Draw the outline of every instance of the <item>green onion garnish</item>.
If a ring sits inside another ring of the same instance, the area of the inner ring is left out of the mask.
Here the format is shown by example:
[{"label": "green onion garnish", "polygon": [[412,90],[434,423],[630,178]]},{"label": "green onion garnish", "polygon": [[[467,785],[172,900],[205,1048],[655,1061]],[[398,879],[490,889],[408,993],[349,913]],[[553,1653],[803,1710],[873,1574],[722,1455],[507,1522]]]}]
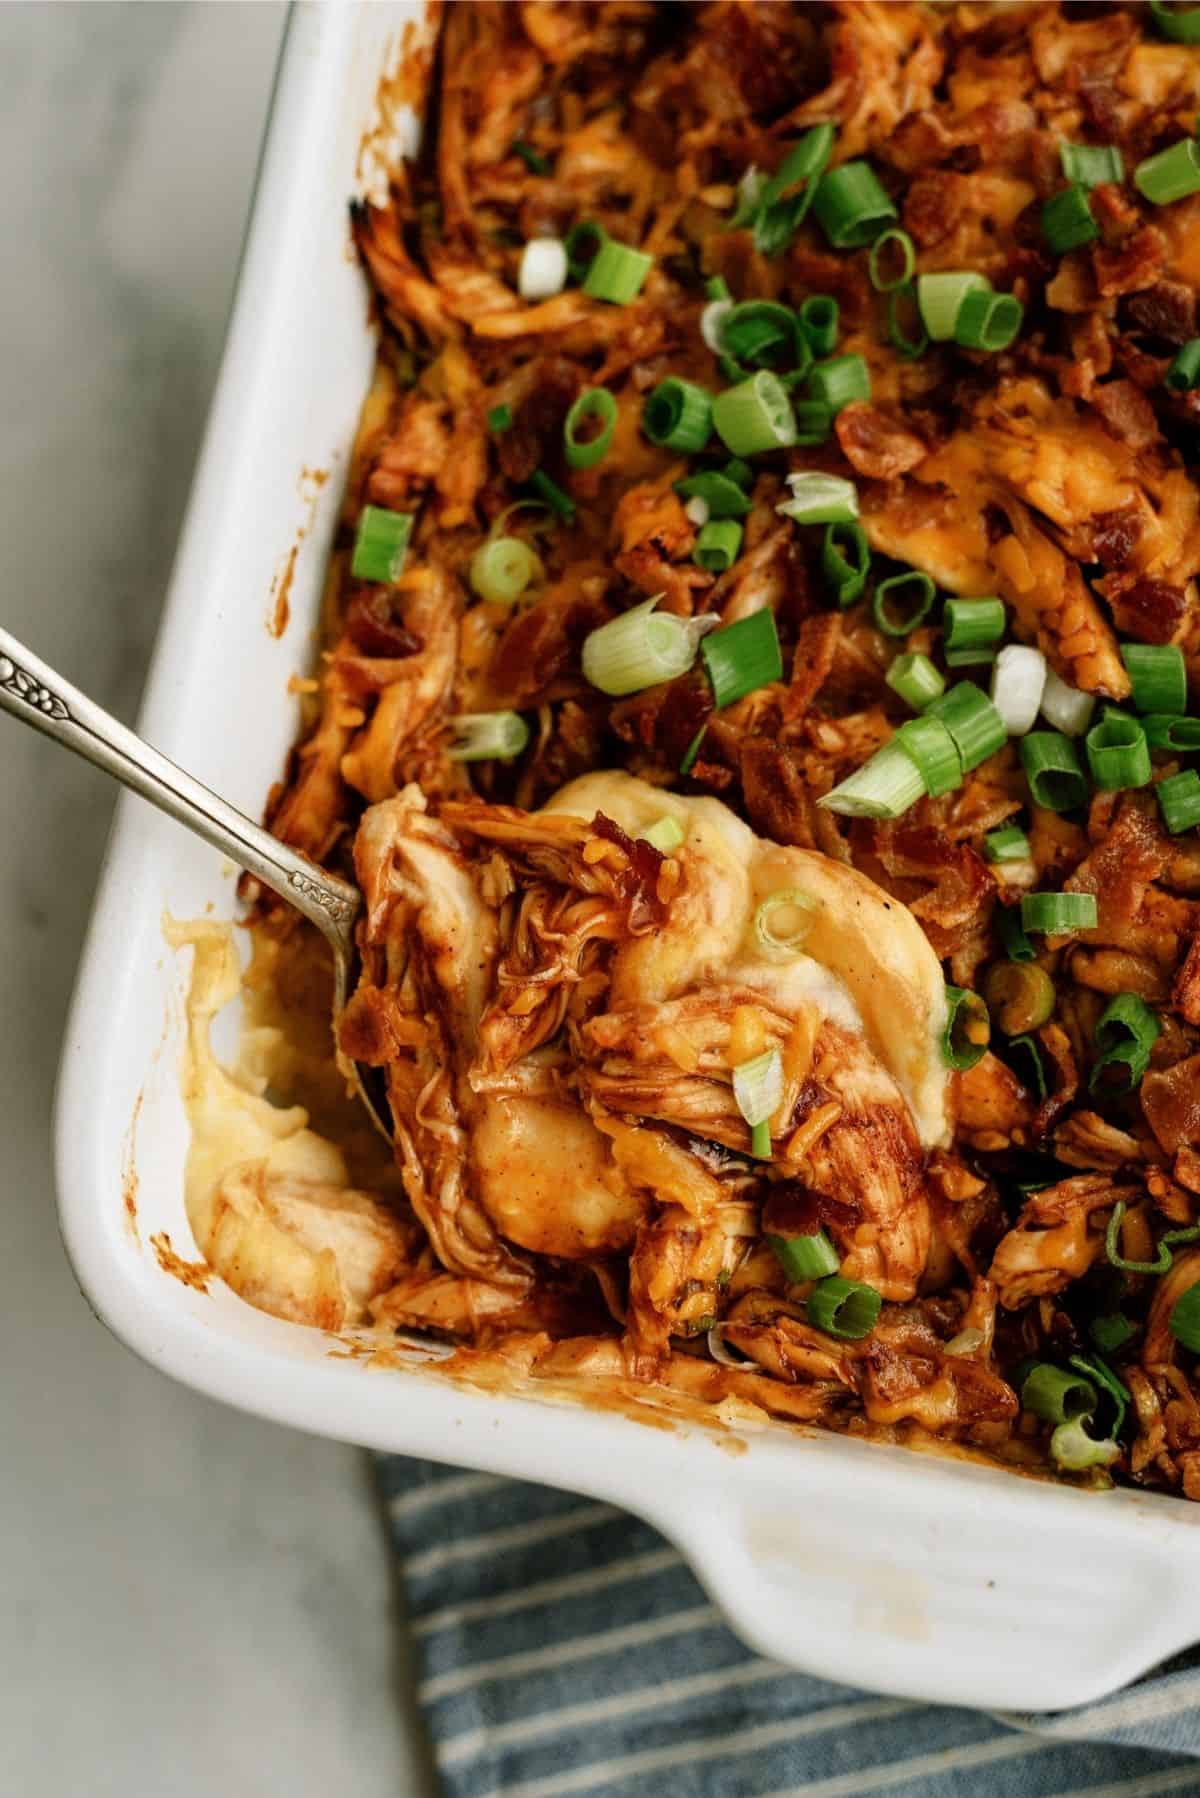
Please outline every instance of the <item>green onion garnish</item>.
[{"label": "green onion garnish", "polygon": [[984,838],[984,857],[991,864],[1003,864],[1028,860],[1031,854],[1031,846],[1027,835],[1018,826],[1006,826],[987,833]]},{"label": "green onion garnish", "polygon": [[731,1074],[734,1097],[744,1121],[752,1127],[768,1122],[782,1102],[784,1086],[782,1059],[778,1048],[773,1048],[735,1066]]},{"label": "green onion garnish", "polygon": [[1200,6],[1187,6],[1174,4],[1172,0],[1149,0],[1149,9],[1163,35],[1176,42],[1189,43],[1200,43]]},{"label": "green onion garnish", "polygon": [[[602,387],[586,388],[574,402],[567,414],[563,428],[565,454],[568,465],[575,469],[586,469],[600,462],[611,446],[617,419],[617,403],[610,391]],[[584,427],[593,421],[599,421],[599,426],[591,435],[583,434]]]},{"label": "green onion garnish", "polygon": [[737,184],[735,209],[728,222],[727,228],[731,230],[739,229],[754,224],[762,208],[762,197],[766,188],[768,177],[753,165],[744,171]]},{"label": "green onion garnish", "polygon": [[1120,653],[1130,678],[1134,707],[1142,713],[1181,714],[1186,712],[1188,701],[1186,666],[1182,649],[1177,644],[1147,645],[1136,643],[1122,643]]},{"label": "green onion garnish", "polygon": [[1012,294],[971,291],[964,295],[959,309],[953,340],[961,347],[992,353],[1007,349],[1018,335],[1023,321],[1024,311],[1022,303]]},{"label": "green onion garnish", "polygon": [[694,664],[697,646],[704,632],[712,628],[713,617],[683,619],[654,610],[660,596],[655,596],[589,633],[582,648],[582,672],[591,685],[613,697],[624,696],[682,675]]},{"label": "green onion garnish", "polygon": [[1027,932],[1035,932],[1049,935],[1068,934],[1096,928],[1098,924],[1098,904],[1095,894],[1073,892],[1042,892],[1025,895],[1021,900],[1020,913],[1022,927]]},{"label": "green onion garnish", "polygon": [[1139,721],[1113,707],[1106,707],[1100,720],[1086,735],[1085,746],[1093,783],[1100,791],[1117,791],[1142,787],[1150,782],[1152,775],[1149,747]]},{"label": "green onion garnish", "polygon": [[823,1229],[811,1235],[788,1237],[768,1233],[766,1239],[784,1271],[789,1282],[795,1284],[816,1280],[837,1273],[841,1258]]},{"label": "green onion garnish", "polygon": [[470,563],[469,576],[471,587],[482,599],[495,603],[510,605],[516,601],[539,573],[539,558],[526,542],[519,538],[502,536],[487,541],[477,550]]},{"label": "green onion garnish", "polygon": [[869,164],[864,161],[850,161],[824,173],[818,185],[813,202],[814,214],[835,249],[855,249],[872,242],[889,223],[897,218],[897,211]]},{"label": "green onion garnish", "polygon": [[539,469],[534,472],[530,478],[529,485],[533,492],[541,500],[564,522],[570,523],[575,518],[576,508],[573,499],[543,471]]},{"label": "green onion garnish", "polygon": [[1163,714],[1147,714],[1141,720],[1148,743],[1152,749],[1167,749],[1180,753],[1188,753],[1200,750],[1200,718]]},{"label": "green onion garnish", "polygon": [[1170,834],[1177,835],[1200,824],[1200,776],[1195,769],[1188,769],[1159,781],[1155,789],[1166,828]]},{"label": "green onion garnish", "polygon": [[953,598],[946,600],[943,611],[943,645],[947,652],[982,649],[990,653],[1003,635],[1006,621],[1006,613],[1003,601],[997,598],[964,599]]},{"label": "green onion garnish", "polygon": [[877,1321],[883,1299],[876,1289],[868,1285],[846,1280],[837,1274],[820,1281],[807,1301],[808,1322],[815,1328],[842,1340],[860,1340],[869,1334]]},{"label": "green onion garnish", "polygon": [[750,510],[751,502],[741,487],[726,474],[713,470],[703,470],[675,484],[675,491],[686,499],[702,499],[708,507],[710,518],[715,519],[744,517]]},{"label": "green onion garnish", "polygon": [[857,352],[816,362],[808,375],[806,390],[812,399],[826,405],[834,415],[851,402],[869,400],[871,392],[870,375],[865,359]]},{"label": "green onion garnish", "polygon": [[1107,1225],[1105,1241],[1105,1251],[1109,1263],[1120,1271],[1156,1275],[1164,1274],[1170,1270],[1173,1260],[1171,1249],[1165,1241],[1158,1244],[1153,1262],[1130,1261],[1121,1254],[1119,1246],[1121,1224],[1127,1208],[1126,1201],[1121,1200],[1114,1207]]},{"label": "green onion garnish", "polygon": [[991,698],[1010,736],[1022,736],[1034,726],[1044,694],[1048,666],[1041,650],[1023,644],[1008,644],[1000,650],[996,658],[991,685]]},{"label": "green onion garnish", "polygon": [[486,418],[487,428],[492,434],[500,434],[509,430],[513,423],[513,415],[511,407],[506,404],[501,404],[488,410]]},{"label": "green onion garnish", "polygon": [[1086,804],[1087,783],[1072,741],[1060,732],[1032,731],[1020,740],[1019,752],[1029,786],[1036,805],[1055,812],[1064,812]]},{"label": "green onion garnish", "polygon": [[776,505],[776,512],[800,524],[849,524],[857,519],[859,510],[858,493],[853,482],[838,476],[810,471],[790,474],[787,478],[791,496]]},{"label": "green onion garnish", "polygon": [[812,927],[815,901],[799,889],[776,890],[760,903],[754,915],[754,932],[758,944],[772,954],[790,955],[801,947]]},{"label": "green onion garnish", "polygon": [[1136,1327],[1122,1312],[1101,1314],[1092,1319],[1088,1327],[1091,1339],[1103,1354],[1114,1355],[1137,1334]]},{"label": "green onion garnish", "polygon": [[680,774],[686,776],[692,769],[696,763],[703,740],[707,730],[707,720],[699,728],[691,740],[681,760],[679,770]]},{"label": "green onion garnish", "polygon": [[607,238],[592,259],[583,282],[583,291],[587,296],[616,305],[627,305],[639,294],[654,261],[653,256]]},{"label": "green onion garnish", "polygon": [[[910,281],[891,290],[887,296],[887,339],[903,360],[916,360],[925,353],[931,340],[920,309],[916,284]],[[900,311],[902,305],[910,308],[916,325],[915,331],[910,334],[901,322]]]},{"label": "green onion garnish", "polygon": [[1121,1455],[1120,1445],[1112,1439],[1096,1440],[1087,1432],[1087,1418],[1074,1418],[1054,1428],[1049,1444],[1051,1457],[1062,1471],[1081,1472],[1094,1468],[1111,1466]]},{"label": "green onion garnish", "polygon": [[1200,144],[1193,138],[1183,139],[1166,149],[1143,160],[1134,171],[1134,183],[1143,196],[1155,205],[1169,204],[1200,190]]},{"label": "green onion garnish", "polygon": [[1002,945],[1010,960],[1021,962],[1033,961],[1038,951],[1027,934],[1022,922],[1020,905],[998,909],[996,916],[996,929]]},{"label": "green onion garnish", "polygon": [[1037,963],[1009,961],[992,964],[984,981],[983,991],[990,1014],[1004,1035],[1010,1037],[1026,1035],[1046,1024],[1055,1008],[1055,990],[1050,976]]},{"label": "green onion garnish", "polygon": [[885,819],[900,817],[924,795],[925,789],[921,774],[910,756],[893,740],[882,747],[860,768],[817,801],[820,806],[841,815]]},{"label": "green onion garnish", "polygon": [[945,689],[944,678],[928,657],[920,653],[898,655],[890,665],[885,678],[888,685],[918,714],[942,695]]},{"label": "green onion garnish", "polygon": [[544,176],[551,174],[551,164],[544,156],[529,144],[521,140],[515,140],[509,145],[510,153],[519,157],[532,174]]},{"label": "green onion garnish", "polygon": [[832,586],[838,607],[845,609],[856,601],[863,591],[870,565],[870,551],[865,532],[857,522],[835,522],[827,525],[822,546],[822,569],[825,579]]},{"label": "green onion garnish", "polygon": [[693,551],[693,560],[700,568],[715,574],[724,573],[736,560],[740,551],[743,533],[742,525],[732,519],[706,522],[699,531]]},{"label": "green onion garnish", "polygon": [[706,637],[701,644],[701,655],[712,685],[716,709],[722,709],[761,687],[782,679],[782,659],[774,614],[769,607],[764,607]]},{"label": "green onion garnish", "polygon": [[735,457],[729,460],[721,472],[727,479],[746,491],[752,486],[755,478],[755,472],[751,465],[742,459]]},{"label": "green onion garnish", "polygon": [[899,639],[907,637],[928,614],[937,595],[933,579],[922,571],[910,570],[890,577],[876,586],[871,603],[872,618],[877,628],[887,636]]},{"label": "green onion garnish", "polygon": [[[1096,1024],[1094,1041],[1100,1055],[1090,1075],[1089,1090],[1131,1091],[1140,1084],[1148,1067],[1151,1051],[1162,1030],[1161,1021],[1140,996],[1130,991],[1115,996],[1105,1008]],[[1122,1070],[1121,1078],[1115,1082],[1110,1076],[1113,1069]]]},{"label": "green onion garnish", "polygon": [[1164,383],[1169,391],[1178,394],[1194,389],[1200,381],[1200,338],[1189,339],[1178,351],[1165,372]]},{"label": "green onion garnish", "polygon": [[1040,708],[1042,715],[1052,726],[1072,737],[1082,735],[1088,727],[1095,707],[1095,699],[1092,694],[1069,687],[1052,669],[1047,667]]},{"label": "green onion garnish", "polygon": [[932,798],[959,787],[962,779],[962,769],[954,742],[941,720],[925,714],[906,721],[896,732],[893,739],[911,758],[920,772],[926,793]]},{"label": "green onion garnish", "polygon": [[[1028,1034],[1020,1034],[1009,1039],[1007,1047],[1007,1058],[1010,1064],[1015,1063],[1014,1070],[1025,1085],[1032,1088],[1040,1102],[1047,1097],[1048,1089],[1040,1047],[1035,1037]],[[1022,1073],[1022,1066],[1028,1071]],[[1053,1182],[1047,1181],[1042,1184],[1049,1184]]]},{"label": "green onion garnish", "polygon": [[576,224],[568,234],[565,243],[569,275],[578,282],[583,281],[604,244],[609,241],[607,232],[598,222],[586,220]]},{"label": "green onion garnish", "polygon": [[351,563],[351,574],[356,579],[374,582],[395,582],[401,574],[413,523],[413,516],[366,504],[359,517]]},{"label": "green onion garnish", "polygon": [[919,275],[917,282],[917,297],[920,314],[931,341],[948,341],[954,338],[964,299],[971,292],[989,292],[992,286],[986,277],[975,271],[954,271]]},{"label": "green onion garnish", "polygon": [[529,741],[529,727],[520,714],[510,711],[474,714],[461,714],[451,720],[456,735],[446,753],[451,761],[509,760],[521,753]]},{"label": "green onion garnish", "polygon": [[[872,287],[883,294],[908,284],[914,271],[916,258],[915,248],[911,236],[902,228],[892,227],[882,232],[871,245],[868,260],[868,273]],[[892,245],[896,248],[892,261],[898,256],[898,265],[889,276],[885,271],[885,260]]]},{"label": "green onion garnish", "polygon": [[711,301],[730,300],[732,296],[727,281],[721,276],[709,277],[705,284],[706,297]]},{"label": "green onion garnish", "polygon": [[1041,230],[1052,252],[1060,256],[1099,238],[1099,229],[1093,217],[1087,192],[1082,185],[1072,184],[1046,200],[1041,207]]},{"label": "green onion garnish", "polygon": [[828,357],[836,346],[839,330],[839,307],[837,299],[827,295],[810,295],[804,299],[799,309],[799,322],[814,354],[820,357]]},{"label": "green onion garnish", "polygon": [[968,773],[1002,748],[1007,740],[1002,720],[987,695],[971,681],[961,681],[946,691],[944,695],[929,706],[928,711],[942,719],[954,740],[958,750],[964,773]]},{"label": "green onion garnish", "polygon": [[826,442],[830,435],[834,414],[824,402],[810,399],[794,401],[793,410],[796,426],[796,446],[813,446]]},{"label": "green onion garnish", "polygon": [[787,151],[775,172],[757,193],[754,231],[755,247],[766,256],[777,255],[788,243],[809,209],[833,147],[835,132],[832,124],[822,123],[812,128]]},{"label": "green onion garnish", "polygon": [[1168,1318],[1168,1329],[1175,1340],[1192,1353],[1200,1353],[1200,1282],[1188,1288],[1174,1304]]},{"label": "green onion garnish", "polygon": [[761,370],[747,380],[720,393],[713,402],[712,421],[723,443],[734,456],[746,456],[791,446],[795,442],[796,426],[787,390],[771,371]]},{"label": "green onion garnish", "polygon": [[642,415],[642,429],[652,443],[687,454],[703,449],[711,433],[713,421],[713,398],[704,388],[676,377],[667,377],[645,399]]},{"label": "green onion garnish", "polygon": [[806,373],[812,362],[812,350],[795,313],[789,308],[774,302],[757,300],[733,305],[721,319],[720,342],[722,351],[739,365],[739,379],[756,367],[768,367],[780,373]]},{"label": "green onion garnish", "polygon": [[1091,1380],[1102,1395],[1108,1398],[1113,1408],[1114,1415],[1110,1434],[1114,1437],[1118,1435],[1123,1425],[1128,1407],[1131,1401],[1131,1394],[1104,1359],[1099,1356],[1076,1354],[1069,1357],[1070,1365],[1085,1378]]},{"label": "green onion garnish", "polygon": [[988,1009],[982,998],[974,991],[947,984],[945,989],[948,1011],[941,1041],[943,1060],[955,1071],[966,1071],[975,1066],[987,1051],[991,1030]]},{"label": "green onion garnish", "polygon": [[664,855],[670,855],[684,843],[686,833],[678,820],[673,817],[665,815],[656,821],[641,833],[641,838]]},{"label": "green onion garnish", "polygon": [[1061,164],[1065,180],[1087,189],[1106,183],[1121,183],[1124,179],[1124,165],[1121,150],[1113,145],[1079,145],[1062,140],[1059,145]]},{"label": "green onion garnish", "polygon": [[1094,1413],[1098,1400],[1095,1388],[1090,1380],[1075,1373],[1070,1373],[1048,1362],[1038,1362],[1027,1375],[1021,1387],[1020,1398],[1022,1407],[1046,1422],[1061,1424],[1080,1417],[1090,1416]]}]

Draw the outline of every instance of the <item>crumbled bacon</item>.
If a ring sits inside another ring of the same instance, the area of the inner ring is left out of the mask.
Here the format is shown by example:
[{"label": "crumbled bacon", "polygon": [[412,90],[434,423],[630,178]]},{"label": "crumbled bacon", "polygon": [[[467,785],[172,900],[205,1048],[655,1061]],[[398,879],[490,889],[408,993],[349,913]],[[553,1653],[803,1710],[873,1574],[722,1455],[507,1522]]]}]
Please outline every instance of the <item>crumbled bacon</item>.
[{"label": "crumbled bacon", "polygon": [[843,407],[835,421],[835,432],[846,458],[859,473],[870,478],[885,480],[892,479],[917,467],[927,454],[927,445],[898,419],[869,403],[858,401]]},{"label": "crumbled bacon", "polygon": [[1113,577],[1100,584],[1109,603],[1115,626],[1122,636],[1153,644],[1165,644],[1173,639],[1185,614],[1187,602],[1183,589],[1164,581],[1151,578],[1126,580]]},{"label": "crumbled bacon", "polygon": [[417,653],[421,647],[420,640],[394,617],[390,593],[385,587],[370,586],[359,589],[351,597],[346,611],[345,628],[350,638],[366,656],[405,657]]},{"label": "crumbled bacon", "polygon": [[1144,449],[1159,439],[1160,434],[1154,410],[1144,393],[1129,380],[1113,380],[1095,386],[1090,395],[1090,403],[1100,415],[1106,427],[1116,436],[1136,450]]},{"label": "crumbled bacon", "polygon": [[1133,293],[1121,310],[1133,326],[1172,345],[1180,345],[1193,337],[1196,327],[1196,292],[1191,286],[1180,281],[1168,279],[1157,281],[1143,291]]}]

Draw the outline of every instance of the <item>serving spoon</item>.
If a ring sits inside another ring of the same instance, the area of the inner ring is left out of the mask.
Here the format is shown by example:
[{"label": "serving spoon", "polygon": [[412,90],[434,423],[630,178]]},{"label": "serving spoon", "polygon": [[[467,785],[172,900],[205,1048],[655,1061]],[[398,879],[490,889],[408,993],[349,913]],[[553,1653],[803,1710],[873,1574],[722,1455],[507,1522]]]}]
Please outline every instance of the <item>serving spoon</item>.
[{"label": "serving spoon", "polygon": [[[363,904],[358,889],[322,870],[185,772],[71,685],[0,627],[0,706],[114,777],[228,857],[301,912],[321,932],[332,952],[334,964],[334,1023],[339,1018],[355,982],[358,959],[354,926]],[[378,1078],[374,1070],[351,1061],[356,1091],[376,1127],[390,1140],[393,1132],[385,1102],[370,1090]]]}]

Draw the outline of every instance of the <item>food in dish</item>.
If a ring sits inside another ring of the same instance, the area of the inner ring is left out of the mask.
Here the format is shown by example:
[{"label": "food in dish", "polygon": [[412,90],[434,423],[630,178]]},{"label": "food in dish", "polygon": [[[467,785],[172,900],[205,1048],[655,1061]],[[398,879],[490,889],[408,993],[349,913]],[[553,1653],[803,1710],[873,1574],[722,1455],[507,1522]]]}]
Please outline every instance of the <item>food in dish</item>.
[{"label": "food in dish", "polygon": [[1199,493],[1187,463],[1196,412],[1200,62],[1188,15],[1166,8],[650,5],[450,7],[443,18],[431,139],[384,206],[356,208],[352,226],[380,308],[380,360],[355,449],[306,729],[268,815],[285,840],[360,882],[364,976],[340,1024],[341,1053],[379,1068],[397,1127],[395,1161],[362,1134],[328,1048],[320,943],[259,894],[240,1077],[212,1060],[205,1023],[237,981],[222,932],[195,927],[189,1214],[210,1263],[250,1302],[299,1321],[436,1332],[472,1361],[537,1379],[614,1382],[856,1431],[955,1444],[1094,1481],[1116,1477],[1200,1497],[1200,841]]}]

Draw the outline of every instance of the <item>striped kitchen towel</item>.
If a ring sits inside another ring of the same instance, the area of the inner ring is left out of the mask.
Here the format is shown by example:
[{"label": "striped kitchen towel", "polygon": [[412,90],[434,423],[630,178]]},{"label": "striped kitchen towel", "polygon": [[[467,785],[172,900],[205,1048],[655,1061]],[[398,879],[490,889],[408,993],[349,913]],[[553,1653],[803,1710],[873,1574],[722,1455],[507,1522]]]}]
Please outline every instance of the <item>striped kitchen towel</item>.
[{"label": "striped kitchen towel", "polygon": [[1075,1798],[1141,1798],[1200,1792],[1200,1654],[1185,1656],[1108,1701],[1057,1717],[1005,1717],[884,1698],[810,1678],[756,1656],[728,1629],[679,1554],[649,1525],[612,1507],[553,1489],[396,1457],[381,1457],[380,1472],[418,1651],[420,1698],[447,1798],[813,1798]]}]

